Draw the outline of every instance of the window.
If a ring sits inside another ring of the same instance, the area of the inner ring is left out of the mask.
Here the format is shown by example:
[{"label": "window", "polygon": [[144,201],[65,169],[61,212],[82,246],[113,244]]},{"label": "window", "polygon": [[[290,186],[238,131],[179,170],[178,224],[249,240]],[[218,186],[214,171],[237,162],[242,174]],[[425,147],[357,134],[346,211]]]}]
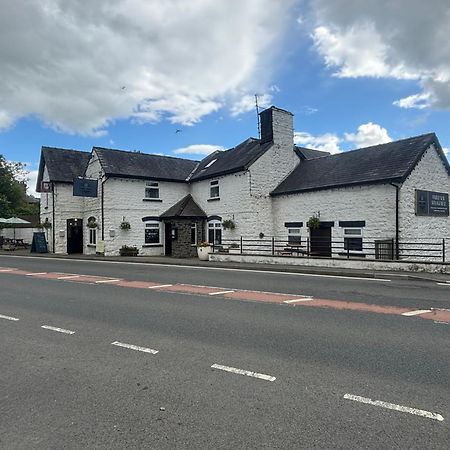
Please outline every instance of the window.
[{"label": "window", "polygon": [[210,182],[210,198],[219,198],[219,181],[217,180]]},{"label": "window", "polygon": [[145,223],[145,244],[160,244],[160,223],[157,221],[150,221]]},{"label": "window", "polygon": [[159,183],[157,182],[153,182],[147,181],[145,187],[145,198],[148,199],[159,199]]},{"label": "window", "polygon": [[362,251],[363,249],[362,229],[358,228],[344,228],[344,249],[350,251]]},{"label": "window", "polygon": [[95,229],[89,229],[89,244],[92,245],[96,245],[97,230]]},{"label": "window", "polygon": [[197,223],[192,223],[191,226],[191,245],[196,245],[197,243]]},{"label": "window", "polygon": [[208,222],[208,241],[210,244],[219,245],[221,244],[222,232],[222,225],[220,221],[216,220],[211,220],[213,221]]},{"label": "window", "polygon": [[301,229],[299,228],[288,228],[288,244],[291,245],[300,245],[301,243],[301,237],[300,232],[301,234]]}]

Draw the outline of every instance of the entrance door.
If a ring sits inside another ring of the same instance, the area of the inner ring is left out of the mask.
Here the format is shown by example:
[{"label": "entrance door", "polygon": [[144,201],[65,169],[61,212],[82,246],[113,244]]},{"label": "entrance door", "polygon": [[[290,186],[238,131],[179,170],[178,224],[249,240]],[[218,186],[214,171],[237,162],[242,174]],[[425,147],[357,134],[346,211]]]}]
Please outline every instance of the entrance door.
[{"label": "entrance door", "polygon": [[319,228],[317,229],[310,229],[310,241],[311,247],[310,252],[311,256],[316,256],[331,257],[331,228]]},{"label": "entrance door", "polygon": [[171,256],[172,254],[172,227],[171,223],[165,223],[165,255],[167,256]]},{"label": "entrance door", "polygon": [[70,254],[79,253],[83,253],[83,219],[68,219],[67,222],[67,253]]}]

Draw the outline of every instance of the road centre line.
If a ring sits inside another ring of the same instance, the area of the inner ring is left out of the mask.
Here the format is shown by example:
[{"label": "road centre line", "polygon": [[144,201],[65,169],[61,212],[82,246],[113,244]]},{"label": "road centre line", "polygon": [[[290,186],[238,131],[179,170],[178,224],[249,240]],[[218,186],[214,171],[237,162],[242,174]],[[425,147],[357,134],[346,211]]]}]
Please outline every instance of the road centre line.
[{"label": "road centre line", "polygon": [[227,366],[225,366],[217,364],[212,364],[211,368],[225,371],[237,374],[243,375],[268,381],[275,381],[276,377],[255,372],[240,369]]},{"label": "road centre line", "polygon": [[209,293],[208,295],[213,296],[218,295],[232,293],[236,291],[232,290],[227,290],[225,291],[221,291]]},{"label": "road centre line", "polygon": [[123,343],[116,341],[115,341],[110,344],[116,346],[130,349],[147,353],[154,354],[156,354],[160,351],[152,349],[135,345]]},{"label": "road centre line", "polygon": [[413,310],[415,311],[410,311],[402,313],[403,316],[414,316],[423,314],[428,313],[433,311],[431,310]]},{"label": "road centre line", "polygon": [[174,286],[171,284],[162,284],[164,285],[149,286],[148,289],[153,289],[162,288]]},{"label": "road centre line", "polygon": [[69,335],[75,334],[75,331],[73,331],[57,327],[55,327],[47,325],[42,325],[41,328],[45,329],[62,333],[67,334],[71,334]]},{"label": "road centre line", "polygon": [[373,400],[369,398],[362,397],[350,394],[345,394],[343,399],[346,399],[362,403],[385,408],[401,412],[404,412],[423,417],[439,421],[444,421],[444,417],[440,414],[427,411],[419,409],[407,407],[378,400]]},{"label": "road centre line", "polygon": [[[62,261],[79,262],[84,264],[88,263],[101,264],[114,264],[147,266],[171,267],[187,269],[204,270],[234,271],[239,272],[260,273],[282,275],[312,277],[335,278],[339,279],[339,278],[351,280],[358,280],[380,282],[390,282],[393,280],[381,278],[357,277],[320,274],[313,274],[297,272],[272,271],[252,269],[225,268],[219,267],[194,266],[175,264],[149,263],[113,261],[98,261],[87,259],[79,259],[58,257],[54,259]],[[30,256],[8,255],[8,258],[30,259],[44,258],[41,256]],[[52,257],[48,257],[47,259],[53,259]]]},{"label": "road centre line", "polygon": [[0,319],[3,319],[13,321],[19,321],[19,318],[17,318],[9,316],[1,315],[0,313]]},{"label": "road centre line", "polygon": [[284,303],[288,304],[300,302],[305,302],[314,300],[314,298],[312,297],[304,297],[306,298],[301,298],[297,299],[287,300],[282,303]]},{"label": "road centre line", "polygon": [[96,284],[113,283],[114,282],[123,281],[120,279],[110,279],[106,280],[103,280],[95,281]]}]

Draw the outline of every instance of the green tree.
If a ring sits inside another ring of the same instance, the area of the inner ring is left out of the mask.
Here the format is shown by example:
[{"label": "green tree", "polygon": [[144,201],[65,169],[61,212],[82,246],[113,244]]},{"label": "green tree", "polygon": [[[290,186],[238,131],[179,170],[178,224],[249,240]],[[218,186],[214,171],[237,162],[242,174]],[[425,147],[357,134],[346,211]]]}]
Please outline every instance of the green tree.
[{"label": "green tree", "polygon": [[17,210],[26,204],[26,186],[24,181],[19,181],[27,175],[22,163],[14,163],[8,162],[0,153],[0,217],[8,217],[15,214]]}]

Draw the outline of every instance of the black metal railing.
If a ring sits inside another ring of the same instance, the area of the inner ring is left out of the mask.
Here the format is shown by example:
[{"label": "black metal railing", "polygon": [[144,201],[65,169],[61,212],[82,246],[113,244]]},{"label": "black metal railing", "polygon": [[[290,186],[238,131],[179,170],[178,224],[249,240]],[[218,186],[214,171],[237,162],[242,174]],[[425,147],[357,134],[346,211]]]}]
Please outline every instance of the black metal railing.
[{"label": "black metal railing", "polygon": [[376,260],[422,261],[439,262],[444,263],[450,259],[450,238],[433,239],[419,238],[411,238],[397,242],[392,238],[348,238],[332,239],[320,237],[307,237],[295,241],[286,237],[266,237],[261,239],[257,237],[241,237],[234,239],[222,239],[220,244],[212,244],[213,252],[277,256],[343,258],[362,258]]}]

